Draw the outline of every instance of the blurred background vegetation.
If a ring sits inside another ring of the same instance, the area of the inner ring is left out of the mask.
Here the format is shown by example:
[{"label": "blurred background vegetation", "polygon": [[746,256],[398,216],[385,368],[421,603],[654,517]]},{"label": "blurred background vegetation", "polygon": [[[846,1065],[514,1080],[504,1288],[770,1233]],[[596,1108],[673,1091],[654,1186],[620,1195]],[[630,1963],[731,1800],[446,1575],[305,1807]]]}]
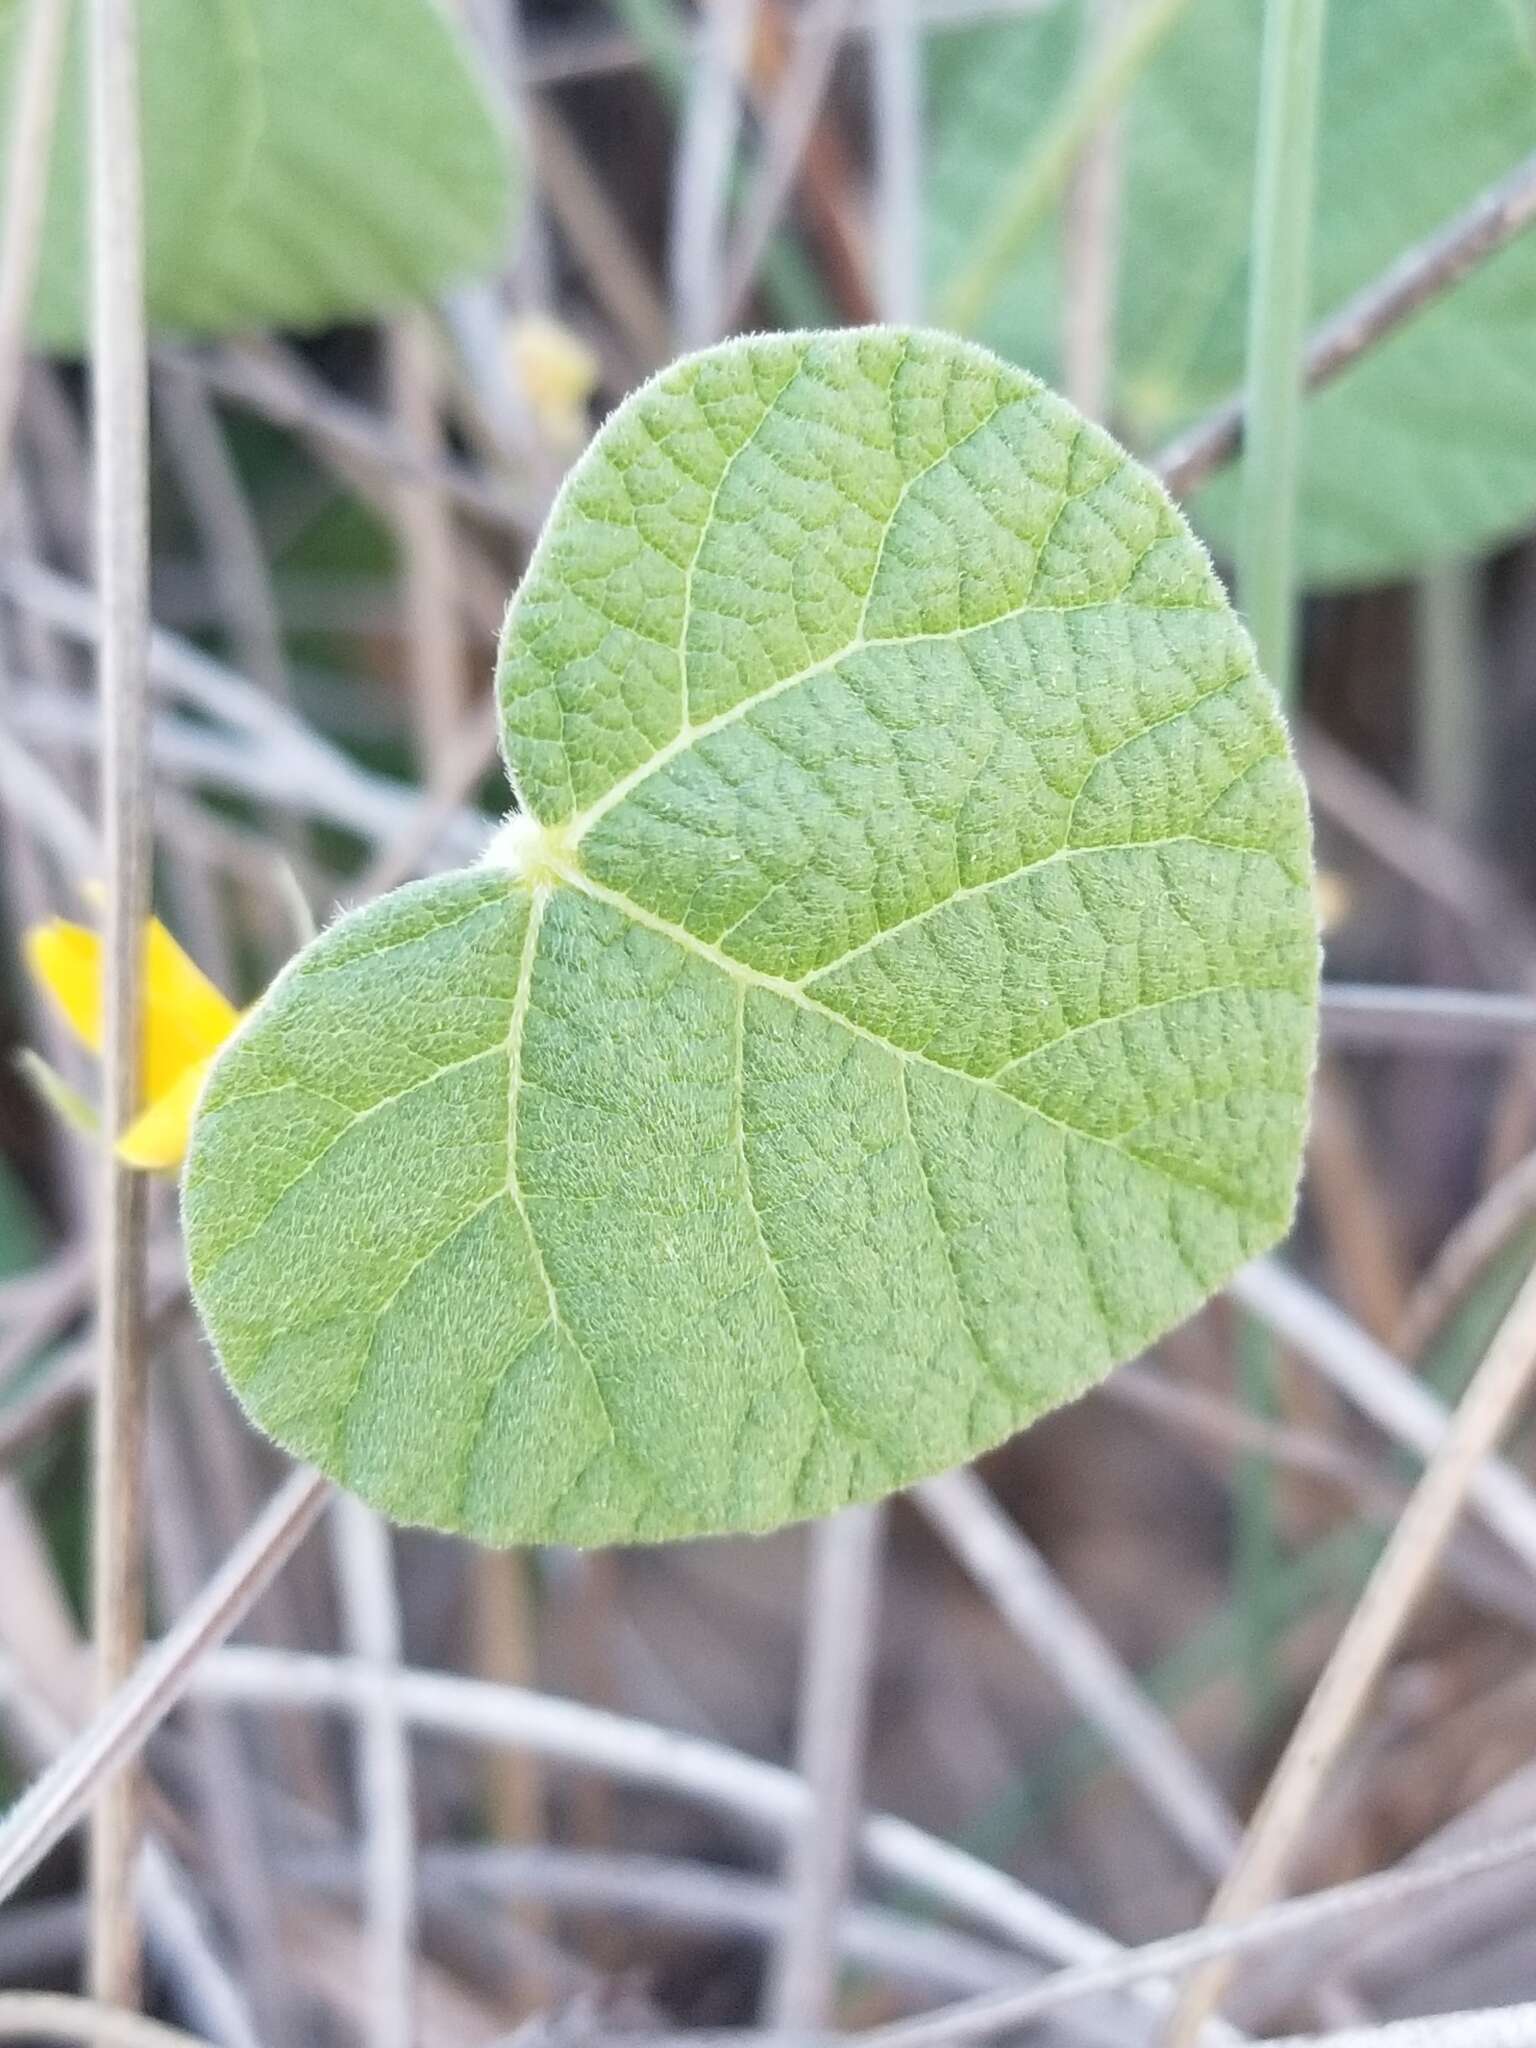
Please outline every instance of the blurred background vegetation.
[{"label": "blurred background vegetation", "polygon": [[[504,804],[487,689],[501,612],[561,478],[606,410],[677,351],[746,329],[915,317],[967,331],[1053,380],[1150,459],[1242,387],[1248,355],[1264,7],[1249,0],[337,0],[142,0],[146,296],[150,325],[154,895],[158,913],[218,987],[249,1003],[315,923],[395,882],[472,858]],[[1307,1186],[1287,1261],[1297,1292],[1212,1308],[1105,1387],[986,1461],[982,1501],[898,1503],[882,1525],[871,1671],[843,1703],[864,1718],[862,1793],[1081,1918],[1084,1946],[1038,1951],[887,1859],[862,1873],[830,2021],[859,2026],[1089,1953],[1092,1929],[1135,1943],[1194,1923],[1422,1463],[1402,1403],[1455,1405],[1536,1252],[1536,239],[1513,235],[1306,404],[1297,532],[1295,723],[1315,802],[1331,983]],[[153,2006],[217,2041],[487,2042],[523,2025],[571,2039],[760,2024],[789,1907],[770,1810],[616,1763],[589,1729],[542,1737],[508,1690],[510,1747],[425,1725],[380,1777],[366,1719],[321,1711],[322,1680],[214,1661],[227,1675],[155,1737],[145,1905]],[[14,1053],[35,1052],[86,1102],[97,1071],[22,968],[22,934],[52,916],[89,919],[102,728],[94,678],[84,30],[51,0],[0,0],[6,279],[45,187],[34,291],[0,295],[0,1510],[0,1697],[13,1790],[84,1711],[88,1409],[95,1374],[89,1145]],[[806,1533],[609,1555],[481,1555],[439,1538],[317,1531],[254,1613],[247,1645],[390,1660],[592,1705],[784,1764],[805,1736]],[[1324,52],[1308,317],[1319,322],[1529,162],[1536,147],[1536,12],[1523,0],[1333,0]],[[1536,1550],[1467,1520],[1312,1825],[1295,1887],[1337,1883],[1536,1816]],[[1536,1865],[1521,1864],[1365,1930],[1277,1950],[1242,1976],[1228,2012],[1257,2033],[1536,1999]],[[211,1373],[181,1287],[172,1186],[149,1189],[149,1593],[156,1628],[170,1624],[282,1475]],[[0,1984],[73,1988],[84,1936],[79,1852],[66,1845],[0,1915]],[[1188,502],[1224,569],[1243,553],[1242,478],[1230,465]],[[1130,1682],[1166,1716],[1178,1770],[1127,1753],[1113,1701]],[[1052,2025],[1105,2040],[1151,2039],[1155,2015],[1125,2000]],[[407,1801],[408,1897],[372,1860],[389,1798]],[[1062,1672],[1060,1614],[1090,1619],[1105,1665]],[[1004,1512],[1000,1568],[975,1564],[991,1500]]]}]

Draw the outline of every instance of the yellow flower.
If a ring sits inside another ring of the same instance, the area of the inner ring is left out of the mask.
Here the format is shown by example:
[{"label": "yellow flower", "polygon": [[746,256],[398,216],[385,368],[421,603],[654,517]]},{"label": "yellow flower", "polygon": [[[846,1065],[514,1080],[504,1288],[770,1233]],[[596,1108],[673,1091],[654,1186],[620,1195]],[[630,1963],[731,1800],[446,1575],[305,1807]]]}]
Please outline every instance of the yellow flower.
[{"label": "yellow flower", "polygon": [[[150,919],[145,928],[141,1097],[146,1107],[120,1139],[116,1152],[126,1163],[143,1169],[176,1168],[186,1153],[192,1115],[209,1065],[239,1023],[239,1012],[201,972],[157,919]],[[50,996],[75,1035],[94,1053],[102,1050],[102,942],[95,931],[59,918],[28,930],[22,944],[31,975]]]},{"label": "yellow flower", "polygon": [[540,426],[558,446],[569,447],[579,444],[587,433],[586,407],[599,380],[600,366],[594,351],[570,329],[548,316],[533,314],[508,322],[507,343],[515,374]]}]

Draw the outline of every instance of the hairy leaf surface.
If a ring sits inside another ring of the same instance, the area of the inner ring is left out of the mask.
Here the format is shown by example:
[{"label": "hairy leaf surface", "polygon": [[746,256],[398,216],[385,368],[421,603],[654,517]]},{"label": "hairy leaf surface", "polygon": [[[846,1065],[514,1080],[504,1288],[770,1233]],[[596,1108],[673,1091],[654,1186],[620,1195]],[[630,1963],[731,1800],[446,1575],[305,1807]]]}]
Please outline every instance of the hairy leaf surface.
[{"label": "hairy leaf surface", "polygon": [[287,971],[218,1065],[201,1111],[184,1199],[194,1289],[227,1370],[257,1420],[394,1515],[499,1540],[610,1542],[769,1526],[881,1493],[989,1447],[1167,1329],[1288,1224],[1312,1050],[1316,960],[1305,803],[1270,693],[1203,552],[1154,480],[1057,397],[982,350],[936,335],[875,331],[737,342],[679,363],[617,411],[567,485],[506,624],[499,681],[506,754],[521,805],[480,869],[413,886],[340,921]]},{"label": "hairy leaf surface", "polygon": [[[1536,237],[1523,237],[1308,403],[1299,550],[1315,585],[1349,584],[1406,574],[1451,554],[1482,550],[1530,523],[1536,503]],[[1195,0],[1136,86],[1128,110],[1115,414],[1139,448],[1149,449],[1238,386],[1243,364],[1262,8],[1250,0]],[[1332,310],[1536,147],[1536,17],[1526,0],[1392,0],[1384,6],[1353,2],[1328,9],[1314,250],[1316,314]],[[1004,177],[1029,149],[1070,77],[1091,12],[1076,0],[935,40],[932,91],[936,130],[929,203],[936,287],[965,264]],[[1061,300],[1059,234],[1054,221],[1032,240],[981,324],[985,339],[1049,376],[1057,363]],[[1218,541],[1230,541],[1237,494],[1230,476],[1195,500],[1195,517]]]},{"label": "hairy leaf surface", "polygon": [[[143,0],[141,60],[146,207],[146,295],[156,329],[208,334],[262,325],[307,327],[392,309],[499,258],[509,229],[509,173],[505,140],[438,0]],[[85,239],[86,176],[83,9],[77,8],[60,101],[45,236],[31,322],[38,345],[65,354],[81,350],[87,331]],[[0,0],[0,151],[25,9]]]}]

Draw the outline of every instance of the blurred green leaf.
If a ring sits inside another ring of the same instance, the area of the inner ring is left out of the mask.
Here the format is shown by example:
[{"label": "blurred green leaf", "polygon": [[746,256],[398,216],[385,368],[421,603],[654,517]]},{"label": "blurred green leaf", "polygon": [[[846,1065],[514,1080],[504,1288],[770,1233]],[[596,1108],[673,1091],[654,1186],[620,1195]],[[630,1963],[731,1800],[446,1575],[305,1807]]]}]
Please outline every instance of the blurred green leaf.
[{"label": "blurred green leaf", "polygon": [[[147,218],[146,292],[156,330],[202,334],[266,326],[305,328],[391,310],[498,261],[510,230],[512,181],[506,137],[438,0],[143,0],[141,61]],[[62,95],[33,332],[40,347],[64,354],[80,353],[86,337],[83,37],[78,8]],[[0,128],[6,123],[23,9],[0,5]]]},{"label": "blurred green leaf", "polygon": [[[1536,514],[1536,236],[1517,242],[1308,404],[1300,544],[1305,578],[1314,585],[1344,585],[1412,573],[1437,560],[1497,544]],[[1242,374],[1261,12],[1253,0],[1196,0],[1133,89],[1128,114],[1116,418],[1138,448],[1149,449],[1235,388]],[[1536,73],[1529,22],[1508,0],[1396,0],[1377,6],[1355,3],[1329,9],[1319,167],[1315,310],[1324,315],[1536,147]],[[1086,11],[1079,0],[1064,0],[1043,12],[935,39],[932,81],[935,139],[930,184],[933,276],[940,283],[962,268],[1008,174],[1037,141],[1078,60]],[[980,324],[982,337],[1045,375],[1057,374],[1060,324],[1059,226],[1052,220],[1029,244]],[[1195,500],[1194,515],[1219,545],[1230,546],[1238,497],[1230,474]]]}]

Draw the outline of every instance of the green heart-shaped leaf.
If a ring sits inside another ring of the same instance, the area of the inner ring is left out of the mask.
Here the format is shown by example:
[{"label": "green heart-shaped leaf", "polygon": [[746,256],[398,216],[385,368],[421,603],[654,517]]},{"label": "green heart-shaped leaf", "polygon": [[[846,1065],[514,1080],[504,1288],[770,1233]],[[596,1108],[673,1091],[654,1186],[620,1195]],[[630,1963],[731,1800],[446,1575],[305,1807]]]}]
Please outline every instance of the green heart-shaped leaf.
[{"label": "green heart-shaped leaf", "polygon": [[1305,802],[1268,686],[1200,548],[1155,481],[1037,381],[951,338],[881,330],[736,342],[679,363],[620,408],[571,477],[508,619],[499,675],[506,750],[521,807],[478,870],[416,885],[340,921],[288,969],[217,1066],[198,1121],[184,1204],[194,1290],[227,1371],[259,1422],[394,1515],[497,1540],[604,1542],[769,1526],[881,1493],[994,1444],[1168,1328],[1288,1223],[1312,1056],[1316,961]]},{"label": "green heart-shaped leaf", "polygon": [[[148,311],[156,329],[208,334],[264,325],[308,327],[393,309],[498,260],[509,232],[510,182],[506,140],[438,0],[143,0],[141,40]],[[32,333],[43,348],[73,354],[85,346],[85,113],[82,10],[77,7],[60,99],[45,236],[32,312]],[[0,162],[25,9],[0,0]]]},{"label": "green heart-shaped leaf", "polygon": [[[1310,583],[1344,585],[1412,573],[1448,555],[1485,549],[1527,525],[1536,513],[1536,380],[1529,374],[1536,321],[1536,237],[1524,236],[1308,403],[1298,547]],[[1149,450],[1236,387],[1243,373],[1262,9],[1251,0],[1194,0],[1135,86],[1126,116],[1125,217],[1117,320],[1115,417]],[[1527,0],[1363,0],[1328,8],[1314,241],[1314,307],[1321,318],[1536,148],[1536,19]],[[932,84],[935,142],[928,198],[936,289],[965,266],[1009,172],[1032,146],[1071,75],[1093,15],[1079,0],[1067,0],[1033,14],[935,39]],[[981,323],[983,337],[1048,375],[1057,361],[1061,316],[1059,228],[1053,220],[1030,241]],[[1232,534],[1237,500],[1230,475],[1195,501],[1197,521],[1222,541]]]}]

